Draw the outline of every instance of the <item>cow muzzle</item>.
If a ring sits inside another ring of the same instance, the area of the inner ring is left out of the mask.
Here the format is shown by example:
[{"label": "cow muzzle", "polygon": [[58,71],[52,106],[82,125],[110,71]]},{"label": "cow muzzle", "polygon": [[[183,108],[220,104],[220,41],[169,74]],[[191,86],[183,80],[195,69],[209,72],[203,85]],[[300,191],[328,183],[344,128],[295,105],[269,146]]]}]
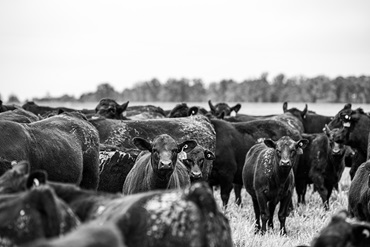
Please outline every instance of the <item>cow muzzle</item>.
[{"label": "cow muzzle", "polygon": [[280,162],[280,166],[283,167],[291,167],[291,165],[290,160],[281,160]]},{"label": "cow muzzle", "polygon": [[170,161],[161,161],[159,164],[159,170],[167,170],[172,169],[172,162]]},{"label": "cow muzzle", "polygon": [[191,177],[196,178],[202,178],[202,172],[199,171],[195,172],[192,171],[191,173]]}]

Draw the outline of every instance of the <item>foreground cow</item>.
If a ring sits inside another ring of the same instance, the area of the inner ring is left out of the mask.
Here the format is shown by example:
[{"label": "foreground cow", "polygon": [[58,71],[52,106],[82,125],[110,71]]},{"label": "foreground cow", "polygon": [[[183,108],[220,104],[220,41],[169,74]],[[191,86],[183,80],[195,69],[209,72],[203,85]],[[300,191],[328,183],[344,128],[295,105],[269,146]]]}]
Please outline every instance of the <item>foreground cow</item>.
[{"label": "foreground cow", "polygon": [[178,155],[181,151],[188,152],[192,150],[197,144],[194,140],[189,140],[178,144],[172,137],[166,134],[163,134],[156,137],[151,143],[144,139],[137,137],[132,140],[135,146],[144,151],[150,151],[143,153],[137,157],[134,167],[132,168],[127,176],[123,186],[123,194],[132,194],[152,190],[161,189],[184,188],[190,184],[190,178],[187,169],[182,163],[178,161]]},{"label": "foreground cow", "polygon": [[16,246],[41,238],[52,238],[66,233],[74,229],[79,225],[79,221],[69,207],[55,195],[54,191],[48,185],[41,185],[26,191],[8,195],[0,195],[0,246]]},{"label": "foreground cow", "polygon": [[[246,189],[252,198],[256,221],[256,230],[261,232],[262,234],[266,232],[268,223],[270,228],[273,228],[273,218],[276,205],[280,202],[280,206],[278,216],[280,223],[280,230],[281,234],[286,234],[285,222],[286,218],[289,214],[289,207],[291,203],[294,186],[294,181],[293,168],[296,164],[298,156],[303,153],[303,150],[308,142],[305,138],[295,142],[289,136],[285,136],[276,141],[269,139],[264,140],[264,143],[259,143],[253,146],[247,154],[243,171],[243,181]],[[262,228],[260,224],[260,218],[262,221]]]},{"label": "foreground cow", "polygon": [[329,209],[329,201],[333,188],[338,189],[338,184],[339,182],[345,167],[345,156],[350,152],[350,148],[334,141],[333,138],[338,129],[330,130],[325,127],[325,133],[309,134],[301,134],[305,139],[309,140],[309,143],[305,150],[305,151],[294,170],[295,180],[295,185],[298,198],[298,203],[302,203],[305,204],[305,196],[308,184],[314,184],[314,190],[318,192],[323,202],[324,208]]},{"label": "foreground cow", "polygon": [[46,119],[28,124],[21,124],[10,121],[0,120],[0,147],[0,156],[10,161],[17,160],[15,161],[25,160],[29,161],[32,170],[41,169],[47,171],[50,180],[64,182],[75,183],[85,188],[94,189],[98,188],[99,146],[99,137],[96,129],[78,113],[64,113]]},{"label": "foreground cow", "polygon": [[241,204],[241,190],[243,186],[242,173],[246,155],[250,148],[261,138],[270,138],[276,140],[284,136],[288,136],[297,141],[301,138],[299,133],[289,125],[281,121],[273,120],[258,120],[241,123],[230,123],[223,120],[215,119],[210,120],[216,131],[216,157],[209,180],[211,186],[220,186],[221,198],[224,206],[227,206],[231,190],[234,188],[236,203]]},{"label": "foreground cow", "polygon": [[348,194],[348,209],[351,216],[355,217],[360,220],[365,221],[370,221],[370,196],[369,198],[370,192],[370,160],[362,164],[358,169],[351,183],[350,188]]},{"label": "foreground cow", "polygon": [[317,237],[314,238],[310,246],[313,247],[346,247],[344,246],[353,247],[366,247],[370,246],[370,224],[367,222],[363,222],[359,221],[349,218],[348,212],[342,211],[332,217],[332,218],[328,225],[321,230]]}]

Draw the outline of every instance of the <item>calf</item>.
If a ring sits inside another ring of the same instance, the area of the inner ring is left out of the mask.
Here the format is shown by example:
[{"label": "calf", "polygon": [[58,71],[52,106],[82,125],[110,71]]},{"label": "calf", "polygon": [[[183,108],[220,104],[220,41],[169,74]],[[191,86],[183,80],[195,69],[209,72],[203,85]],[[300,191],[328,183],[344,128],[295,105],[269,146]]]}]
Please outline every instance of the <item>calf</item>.
[{"label": "calf", "polygon": [[184,187],[190,184],[190,178],[186,169],[182,163],[178,161],[178,153],[182,151],[188,152],[194,148],[197,144],[196,141],[190,140],[177,144],[175,140],[170,136],[166,134],[163,134],[156,137],[151,143],[144,139],[139,137],[133,138],[133,142],[136,147],[144,151],[150,151],[143,153],[137,157],[134,167],[132,168],[127,176],[123,186],[123,194],[130,194],[157,189],[179,188]]},{"label": "calf", "polygon": [[192,183],[196,182],[197,181],[208,181],[208,174],[210,174],[212,167],[212,162],[215,158],[215,155],[210,151],[199,145],[198,144],[195,148],[187,152],[182,152],[183,156],[184,157],[179,157],[179,158],[184,164],[190,172],[190,179]]},{"label": "calf", "polygon": [[[273,228],[273,216],[276,205],[280,202],[280,206],[278,216],[280,223],[280,230],[281,234],[286,234],[285,222],[286,218],[289,214],[289,207],[291,202],[294,185],[294,181],[293,168],[296,164],[298,155],[303,153],[303,148],[309,143],[305,138],[295,142],[289,136],[283,136],[276,142],[270,139],[265,139],[263,143],[259,143],[253,146],[247,153],[243,170],[243,181],[246,189],[252,198],[256,221],[256,231],[261,231],[262,235],[266,230],[266,224],[268,223],[269,227]],[[260,223],[260,217],[262,220],[262,229]]]},{"label": "calf", "polygon": [[365,221],[370,221],[370,161],[368,160],[359,167],[351,183],[350,188],[348,194],[348,210],[351,216],[355,217],[360,220]]},{"label": "calf", "polygon": [[314,238],[310,246],[313,247],[330,247],[341,246],[366,247],[370,246],[370,224],[367,222],[363,222],[352,219],[348,217],[349,215],[347,211],[342,210],[342,211],[334,215],[328,225],[321,230],[317,237]]}]

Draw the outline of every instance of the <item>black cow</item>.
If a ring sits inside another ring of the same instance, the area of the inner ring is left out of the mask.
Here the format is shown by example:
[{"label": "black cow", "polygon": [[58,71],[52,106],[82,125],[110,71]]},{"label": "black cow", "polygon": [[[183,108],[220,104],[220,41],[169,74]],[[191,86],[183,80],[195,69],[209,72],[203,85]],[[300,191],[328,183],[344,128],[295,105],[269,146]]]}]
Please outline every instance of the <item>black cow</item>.
[{"label": "black cow", "polygon": [[182,163],[178,161],[178,153],[182,151],[188,152],[194,148],[197,144],[194,140],[188,140],[178,144],[172,137],[166,134],[163,134],[158,136],[151,142],[139,137],[132,138],[135,146],[144,151],[147,151],[137,157],[134,167],[132,168],[127,176],[123,186],[123,194],[133,194],[135,193],[158,189],[163,189],[184,188],[190,184],[190,177],[186,168]]},{"label": "black cow", "polygon": [[0,120],[0,147],[0,157],[13,161],[28,160],[32,170],[42,169],[47,171],[50,180],[57,181],[75,183],[85,188],[94,189],[98,188],[99,172],[99,138],[97,130],[88,122],[81,118],[79,114],[69,113],[65,113],[28,124],[21,124],[10,121]]},{"label": "black cow", "polygon": [[209,113],[204,108],[195,106],[191,107],[190,107],[185,103],[179,103],[181,104],[177,104],[172,110],[171,109],[167,115],[167,117],[172,118],[186,117],[199,114],[202,115],[206,115]]},{"label": "black cow", "polygon": [[179,154],[179,158],[184,164],[188,169],[190,173],[190,179],[192,183],[200,181],[208,181],[208,174],[210,174],[212,169],[212,162],[215,158],[215,157],[214,153],[207,149],[199,145],[198,145],[193,149],[186,152],[181,152],[182,157],[181,158]]},{"label": "black cow", "polygon": [[1,99],[0,101],[0,113],[12,110],[15,110],[18,106],[14,104],[12,105],[4,105]]},{"label": "black cow", "polygon": [[31,112],[23,109],[23,108],[18,107],[16,109],[3,112],[0,113],[0,120],[5,120],[12,121],[20,123],[29,123],[34,122],[40,120],[40,118]]},{"label": "black cow", "polygon": [[40,185],[38,186],[26,191],[14,194],[0,195],[0,246],[17,246],[41,238],[52,238],[68,232],[74,229],[79,225],[79,221],[69,207],[55,195],[54,191],[48,185]]},{"label": "black cow", "polygon": [[42,239],[34,241],[22,246],[23,247],[68,247],[66,246],[75,247],[125,247],[124,241],[119,230],[115,224],[97,225],[94,223],[90,223],[79,226],[76,230],[58,238],[48,239]]},{"label": "black cow", "polygon": [[[34,102],[26,102],[26,103],[22,105],[22,108],[33,113],[38,116],[45,117],[47,117],[51,115],[56,115],[62,112],[75,112],[80,110],[64,107],[56,107],[42,106],[38,105]],[[83,110],[79,111],[82,112],[84,114],[91,113],[91,111],[87,110]]]},{"label": "black cow", "polygon": [[[280,202],[280,206],[278,216],[280,223],[280,230],[281,234],[286,234],[285,222],[286,218],[289,214],[289,208],[291,204],[292,196],[294,188],[294,181],[293,168],[296,164],[298,160],[298,155],[303,154],[303,149],[307,144],[309,140],[303,139],[294,142],[289,136],[283,136],[276,142],[270,139],[265,139],[263,143],[259,143],[253,146],[247,153],[242,175],[245,188],[252,198],[256,221],[256,231],[261,231],[262,235],[267,230],[266,225],[268,224],[270,228],[273,228],[273,218],[276,205]],[[262,221],[262,229],[260,223],[260,218]]]},{"label": "black cow", "polygon": [[101,150],[99,155],[100,159],[99,174],[99,185],[97,190],[100,191],[110,192],[113,193],[122,192],[123,184],[129,172],[132,168],[134,166],[136,157],[132,156],[130,153],[117,150]]},{"label": "black cow", "polygon": [[314,184],[314,190],[318,192],[326,209],[329,209],[329,201],[333,188],[338,189],[338,184],[345,167],[345,153],[350,152],[350,148],[339,143],[334,142],[333,136],[339,129],[330,130],[325,128],[326,133],[308,134],[302,134],[302,137],[310,141],[305,150],[305,151],[294,170],[296,191],[298,196],[298,203],[305,203],[305,196],[308,183],[309,184]]},{"label": "black cow", "polygon": [[242,171],[244,164],[246,155],[248,151],[256,142],[259,138],[270,138],[276,140],[286,135],[291,137],[295,140],[299,140],[301,137],[299,133],[289,125],[281,121],[273,120],[257,120],[248,122],[232,123],[217,119],[210,120],[216,131],[216,150],[215,154],[216,158],[214,162],[211,174],[209,177],[210,186],[215,186],[220,185],[221,189],[220,191],[223,204],[225,208],[228,203],[231,190],[234,189],[237,204],[241,204],[241,190],[243,185],[242,176]]},{"label": "black cow", "polygon": [[317,237],[314,238],[310,246],[313,247],[342,247],[346,246],[357,247],[366,247],[370,246],[370,224],[367,222],[363,222],[359,221],[349,218],[348,211],[342,210],[333,216],[327,226],[322,229],[319,233]]},{"label": "black cow", "polygon": [[114,100],[108,98],[104,98],[99,101],[99,102],[95,109],[95,113],[100,116],[110,119],[128,119],[121,114],[127,109],[129,102],[128,100],[127,102],[120,105]]},{"label": "black cow", "polygon": [[349,103],[344,106],[344,108],[337,113],[332,121],[328,125],[330,129],[336,128],[340,128],[341,131],[337,133],[336,138],[338,142],[342,140],[343,144],[350,146],[353,149],[358,152],[358,156],[354,164],[351,164],[355,167],[351,174],[355,173],[355,169],[361,164],[366,161],[368,145],[368,137],[370,133],[370,119],[369,115],[364,112],[363,109],[359,108],[355,110],[351,110],[351,104]]},{"label": "black cow", "polygon": [[302,111],[296,108],[292,108],[288,109],[288,103],[284,101],[283,108],[284,113],[290,113],[302,122],[304,129],[304,133],[322,133],[324,126],[329,123],[332,119],[333,117],[316,114],[315,112],[309,111],[308,111],[307,107],[307,103]]},{"label": "black cow", "polygon": [[[205,246],[224,247],[232,246],[231,231],[228,220],[220,211],[209,187],[204,183],[195,183],[185,190],[159,190],[125,196],[118,194],[105,193],[82,189],[72,184],[50,182],[49,184],[60,198],[67,203],[83,222],[91,221],[92,225],[109,225],[114,224],[118,227],[126,245],[130,246]],[[24,184],[34,180],[35,173],[39,180],[43,173],[33,172],[19,178],[20,182],[15,182],[13,177],[8,177],[14,183],[5,183],[13,185],[12,191],[22,190]]]},{"label": "black cow", "polygon": [[365,221],[370,221],[370,161],[368,160],[359,167],[351,183],[350,188],[348,194],[348,209],[351,216],[355,217],[360,220]]},{"label": "black cow", "polygon": [[233,111],[234,111],[236,115],[241,108],[241,104],[239,104],[239,103],[234,106],[230,106],[226,103],[219,103],[215,105],[212,104],[211,100],[208,101],[208,102],[210,109],[211,114],[216,117],[218,118],[222,118],[226,116],[230,116]]},{"label": "black cow", "polygon": [[128,106],[125,112],[126,113],[126,117],[132,120],[139,120],[150,119],[165,118],[166,114],[164,110],[160,107],[151,105],[138,105],[136,106]]}]

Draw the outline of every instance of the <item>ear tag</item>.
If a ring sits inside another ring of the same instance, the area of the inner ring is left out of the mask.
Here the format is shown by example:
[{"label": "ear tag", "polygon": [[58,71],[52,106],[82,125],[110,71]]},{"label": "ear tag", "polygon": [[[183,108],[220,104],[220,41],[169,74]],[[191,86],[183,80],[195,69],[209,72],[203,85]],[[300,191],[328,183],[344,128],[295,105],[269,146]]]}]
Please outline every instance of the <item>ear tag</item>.
[{"label": "ear tag", "polygon": [[181,151],[180,153],[179,151],[178,158],[181,160],[187,159],[187,153],[183,150],[185,149],[189,146],[188,145],[184,145]]},{"label": "ear tag", "polygon": [[33,186],[38,187],[40,184],[39,180],[35,178],[34,180],[33,178]]},{"label": "ear tag", "polygon": [[370,233],[369,230],[365,229],[362,231],[362,235],[366,236],[365,237],[365,238],[369,238],[370,237]]},{"label": "ear tag", "polygon": [[230,114],[231,117],[236,117],[236,112],[234,111],[233,110]]},{"label": "ear tag", "polygon": [[301,143],[300,141],[299,146],[302,147],[303,145],[302,141]]},{"label": "ear tag", "polygon": [[351,123],[349,122],[344,122],[343,125],[345,127],[350,127]]}]

